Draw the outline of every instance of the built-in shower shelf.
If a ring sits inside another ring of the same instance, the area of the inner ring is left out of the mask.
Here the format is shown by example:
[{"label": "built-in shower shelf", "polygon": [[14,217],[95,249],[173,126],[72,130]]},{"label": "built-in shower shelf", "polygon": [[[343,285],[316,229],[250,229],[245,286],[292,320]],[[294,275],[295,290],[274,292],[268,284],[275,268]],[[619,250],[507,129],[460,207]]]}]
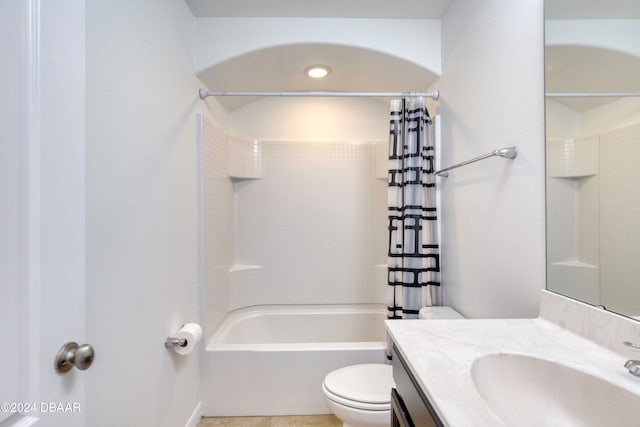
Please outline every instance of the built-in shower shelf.
[{"label": "built-in shower shelf", "polygon": [[599,275],[599,266],[577,260],[567,260],[569,261],[550,262],[548,270],[548,275],[547,288],[563,295],[570,295],[582,301],[596,305],[600,304]]},{"label": "built-in shower shelf", "polygon": [[573,138],[548,139],[546,143],[547,175],[551,177],[562,178],[577,178],[591,176],[598,174],[599,168],[599,140],[597,136],[591,136],[593,137]]},{"label": "built-in shower shelf", "polygon": [[259,180],[263,178],[262,176],[258,177],[240,176],[229,175],[229,178],[233,181],[250,181]]},{"label": "built-in shower shelf", "polygon": [[228,142],[228,174],[230,178],[238,180],[243,179],[248,180],[264,178],[265,173],[262,143],[258,141],[250,140],[244,140],[233,138]]},{"label": "built-in shower shelf", "polygon": [[229,311],[248,305],[259,305],[264,301],[261,298],[264,285],[267,281],[265,267],[258,265],[237,264],[230,266],[227,275],[227,299]]},{"label": "built-in shower shelf", "polygon": [[596,174],[585,174],[581,175],[549,175],[550,178],[558,179],[579,180],[590,178],[596,176]]},{"label": "built-in shower shelf", "polygon": [[228,272],[231,273],[239,272],[243,271],[259,269],[263,268],[263,266],[255,265],[244,265],[236,264],[238,265],[233,265],[229,268]]},{"label": "built-in shower shelf", "polygon": [[587,268],[593,268],[597,269],[599,267],[596,265],[576,260],[572,260],[570,261],[565,261],[553,262],[550,264],[554,265],[566,267]]}]

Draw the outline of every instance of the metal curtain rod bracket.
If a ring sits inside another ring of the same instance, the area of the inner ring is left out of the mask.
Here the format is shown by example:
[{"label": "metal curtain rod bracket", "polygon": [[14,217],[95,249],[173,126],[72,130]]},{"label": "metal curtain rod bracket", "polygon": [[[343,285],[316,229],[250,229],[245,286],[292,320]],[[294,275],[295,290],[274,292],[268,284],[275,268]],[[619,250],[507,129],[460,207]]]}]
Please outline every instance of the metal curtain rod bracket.
[{"label": "metal curtain rod bracket", "polygon": [[435,100],[439,100],[439,91],[429,92],[238,92],[216,91],[208,91],[205,89],[199,89],[199,97],[203,100],[210,96],[254,96],[267,97],[271,96],[288,97],[393,97],[397,98],[406,97],[417,97],[422,96],[431,98]]},{"label": "metal curtain rod bracket", "polygon": [[517,154],[517,150],[516,146],[510,146],[512,147],[507,147],[496,149],[489,153],[457,164],[437,171],[434,173],[438,176],[449,177],[447,171],[457,168],[491,157],[501,157],[505,158],[512,159],[516,158]]}]

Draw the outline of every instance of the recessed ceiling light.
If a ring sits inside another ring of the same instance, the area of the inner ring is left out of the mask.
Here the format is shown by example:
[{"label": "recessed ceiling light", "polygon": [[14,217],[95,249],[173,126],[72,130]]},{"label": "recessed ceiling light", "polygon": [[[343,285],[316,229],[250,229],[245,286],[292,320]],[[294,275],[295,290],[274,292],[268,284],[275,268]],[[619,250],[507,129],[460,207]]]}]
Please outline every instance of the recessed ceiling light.
[{"label": "recessed ceiling light", "polygon": [[321,78],[325,77],[331,73],[331,68],[325,65],[319,65],[313,65],[306,67],[304,71],[307,76],[313,78]]}]

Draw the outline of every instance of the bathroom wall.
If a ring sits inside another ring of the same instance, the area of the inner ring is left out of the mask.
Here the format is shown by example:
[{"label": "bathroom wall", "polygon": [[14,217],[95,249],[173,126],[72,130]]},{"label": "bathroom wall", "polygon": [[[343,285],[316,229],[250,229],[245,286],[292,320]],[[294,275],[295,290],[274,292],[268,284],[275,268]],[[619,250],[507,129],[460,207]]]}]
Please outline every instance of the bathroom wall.
[{"label": "bathroom wall", "polygon": [[375,176],[376,151],[381,152],[386,157],[386,150],[377,150],[374,141],[303,141],[270,141],[261,144],[261,162],[265,173],[258,179],[235,180],[236,220],[235,264],[230,274],[229,301],[231,309],[260,304],[315,304],[384,303],[386,294],[386,242],[385,237],[386,173],[379,178]]},{"label": "bathroom wall", "polygon": [[[226,217],[230,214],[223,204],[204,200],[207,220],[203,250],[203,316],[208,333],[218,324],[227,310],[255,304],[353,303],[386,302],[386,165],[389,122],[389,101],[358,98],[264,98],[235,109],[229,115],[228,165],[212,159],[204,167],[206,181],[220,193],[210,197],[214,200],[227,200],[224,180],[212,177],[228,174],[234,190],[233,241],[229,243],[228,225],[214,224],[210,219]],[[378,51],[408,60],[439,75],[440,69],[440,20],[402,19],[259,18],[196,18],[196,71],[206,77],[208,67],[253,52],[289,44],[316,43],[350,46]],[[231,163],[251,169],[258,165],[262,172],[249,176],[230,172]],[[226,277],[222,270],[230,255],[226,248],[234,249]],[[228,34],[242,27],[242,37],[228,38]],[[219,135],[224,131],[208,126],[209,133]],[[247,155],[243,165],[238,153]],[[261,156],[251,157],[254,147]],[[222,45],[210,41],[226,39]]]},{"label": "bathroom wall", "polygon": [[573,137],[580,135],[581,131],[582,119],[580,113],[564,105],[549,98],[545,99],[545,125],[546,139],[557,139]]},{"label": "bathroom wall", "polygon": [[[461,0],[454,1],[442,20],[442,79],[440,87],[443,95],[438,107],[443,117],[443,165],[463,160],[506,145],[518,145],[520,154],[517,160],[491,159],[453,173],[449,179],[443,181],[443,265],[446,301],[467,315],[475,317],[519,317],[537,315],[538,290],[545,285],[544,169],[542,1],[521,5],[495,1],[481,4]],[[297,136],[308,128],[296,117],[300,112],[291,106],[287,117],[281,107],[294,100],[271,99],[252,104],[230,115],[230,133],[244,138],[297,139],[286,135],[290,131]],[[216,60],[201,40],[210,40],[217,32],[215,19],[198,19],[198,69],[202,69],[214,62],[240,54],[272,43],[264,31],[248,30],[244,45]],[[307,119],[313,129],[319,129],[334,139],[340,139],[340,131],[322,119],[327,109]],[[312,26],[304,30],[303,39],[322,43]],[[275,44],[287,42],[291,36],[286,32],[281,36],[274,36]],[[237,26],[252,28],[249,21],[230,20]],[[386,133],[387,120],[373,120]],[[286,119],[286,128],[272,125]],[[526,244],[513,244],[513,235]]]},{"label": "bathroom wall", "polygon": [[[573,20],[545,20],[545,46],[568,46],[595,47],[630,56],[640,57],[640,46],[637,42],[640,37],[640,27],[638,19],[577,19]],[[551,100],[547,100],[547,138],[583,136],[589,137],[604,132],[635,124],[640,122],[640,101],[636,98],[620,98],[601,106],[579,113],[566,109],[562,117],[558,115],[561,105]],[[602,80],[582,82],[593,88],[595,92],[615,92],[620,90],[615,87],[624,87],[624,82]],[[578,119],[578,126],[567,127],[565,119],[571,116]],[[578,84],[585,76],[577,76]],[[616,77],[622,79],[621,75]]]},{"label": "bathroom wall", "polygon": [[622,98],[608,104],[584,112],[581,116],[580,136],[588,136],[629,126],[640,123],[640,99],[636,97],[634,98]]},{"label": "bathroom wall", "polygon": [[[547,190],[549,215],[548,220],[548,261],[549,265],[548,286],[552,290],[572,296],[593,304],[602,304],[613,310],[633,314],[640,298],[627,293],[637,287],[627,281],[637,275],[634,262],[629,259],[630,254],[637,253],[634,214],[639,208],[635,191],[638,176],[633,165],[637,164],[638,154],[636,146],[638,124],[640,120],[640,100],[636,98],[619,98],[585,111],[574,111],[551,99],[547,99],[546,131],[548,151],[546,164],[557,163],[556,158],[581,170],[562,175],[548,169],[549,183]],[[639,57],[640,49],[636,41],[640,37],[638,19],[592,20],[551,20],[546,22],[545,43],[552,46],[559,45],[594,46]],[[615,92],[623,77],[618,76],[613,82],[606,79],[585,82],[597,92]],[[568,250],[562,242],[573,242],[574,250]],[[585,253],[584,246],[591,247],[592,256]],[[552,147],[562,147],[562,152]]]},{"label": "bathroom wall", "polygon": [[[324,18],[231,18],[198,18],[196,29],[196,55],[195,68],[198,73],[211,66],[252,51],[277,46],[292,44],[315,43],[346,45],[374,50],[409,60],[435,73],[440,75],[440,21],[423,19],[366,19]],[[241,37],[228,37],[239,30],[243,33]],[[209,88],[213,90],[223,90],[223,88]],[[304,68],[307,64],[299,64]]]},{"label": "bathroom wall", "polygon": [[202,148],[202,225],[203,229],[202,264],[203,319],[206,333],[210,333],[228,311],[249,305],[274,304],[384,303],[386,296],[386,167],[389,112],[388,100],[382,101],[359,98],[264,98],[230,112],[228,132],[214,121],[203,119]]},{"label": "bathroom wall", "polygon": [[637,283],[640,272],[640,266],[637,261],[637,255],[640,251],[640,228],[637,221],[640,216],[640,171],[637,166],[640,161],[640,123],[603,133],[600,136],[600,233],[601,303],[611,310],[636,316],[640,314],[637,310],[640,303],[640,288]]},{"label": "bathroom wall", "polygon": [[547,288],[565,295],[569,295],[592,304],[599,304],[599,257],[600,247],[599,243],[600,223],[599,194],[600,181],[599,170],[599,139],[598,135],[586,138],[547,138],[546,144],[547,204]]},{"label": "bathroom wall", "polygon": [[[547,237],[548,289],[597,305],[602,304],[613,310],[633,314],[639,297],[631,298],[622,291],[636,288],[627,282],[627,278],[635,276],[634,262],[627,260],[634,248],[633,235],[635,228],[629,221],[634,216],[625,214],[638,209],[634,192],[635,174],[627,162],[636,162],[637,154],[633,142],[633,127],[640,123],[640,100],[636,98],[605,99],[603,105],[583,111],[575,111],[548,97],[546,104],[547,172]],[[609,51],[638,56],[640,51],[636,42],[640,32],[637,20],[616,20],[591,19],[587,20],[546,20],[545,44],[549,46],[584,46],[605,48]],[[578,76],[573,91],[580,91],[581,84],[593,88],[593,92],[617,92],[625,80],[619,75],[612,82],[605,79],[584,81],[584,76]]]},{"label": "bathroom wall", "polygon": [[[235,203],[233,182],[229,174],[230,155],[229,136],[225,126],[218,121],[199,115],[197,126],[198,130],[199,216],[199,271],[201,318],[205,336],[209,336],[229,310],[229,271],[234,263],[235,229]],[[206,103],[214,103],[214,99],[209,98]]]},{"label": "bathroom wall", "polygon": [[[636,166],[640,157],[637,141],[640,137],[640,120],[633,115],[620,114],[622,105],[632,112],[639,104],[637,100],[623,99],[576,115],[582,125],[576,130],[557,125],[557,120],[549,120],[547,133],[566,137],[547,139],[548,209],[548,289],[597,305],[602,304],[614,311],[633,314],[640,297],[631,291],[638,288],[632,283],[637,274],[637,263],[631,258],[640,251],[637,244],[640,240],[636,223],[637,214],[640,210],[640,197],[637,193],[639,174]],[[591,136],[576,136],[589,131]]]},{"label": "bathroom wall", "polygon": [[198,415],[198,355],[179,356],[164,348],[164,339],[186,322],[199,321],[197,246],[196,112],[208,116],[207,108],[197,95],[200,83],[193,73],[193,16],[184,2],[169,0],[117,0],[108,2],[88,2],[86,14],[86,57],[87,96],[86,169],[86,232],[87,340],[97,349],[96,363],[86,372],[87,384],[86,425],[94,427],[119,425],[164,426],[170,427],[195,425]]},{"label": "bathroom wall", "polygon": [[272,97],[251,103],[232,112],[229,116],[229,132],[239,138],[288,141],[303,140],[358,140],[362,141],[381,140],[388,140],[389,126],[389,100],[374,101],[364,98],[286,98]]},{"label": "bathroom wall", "polygon": [[443,246],[442,251],[444,301],[468,317],[534,317],[537,313],[539,290],[545,286],[545,252],[543,46],[543,8],[541,0],[525,2],[454,0],[442,19],[442,69],[440,110],[442,115],[442,165],[460,162],[503,146],[516,145],[520,153],[515,160],[488,159],[452,172],[449,178],[441,179],[442,189]]}]

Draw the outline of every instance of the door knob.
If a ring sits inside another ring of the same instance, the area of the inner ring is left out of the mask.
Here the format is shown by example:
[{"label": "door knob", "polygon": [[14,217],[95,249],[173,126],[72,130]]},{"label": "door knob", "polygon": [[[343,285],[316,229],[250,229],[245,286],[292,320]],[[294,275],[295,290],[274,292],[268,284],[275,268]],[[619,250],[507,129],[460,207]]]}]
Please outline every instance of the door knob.
[{"label": "door knob", "polygon": [[79,345],[74,342],[68,342],[61,347],[56,356],[55,363],[55,368],[58,373],[65,373],[72,369],[74,366],[81,370],[85,370],[91,366],[95,357],[95,353],[93,347],[88,344]]}]

